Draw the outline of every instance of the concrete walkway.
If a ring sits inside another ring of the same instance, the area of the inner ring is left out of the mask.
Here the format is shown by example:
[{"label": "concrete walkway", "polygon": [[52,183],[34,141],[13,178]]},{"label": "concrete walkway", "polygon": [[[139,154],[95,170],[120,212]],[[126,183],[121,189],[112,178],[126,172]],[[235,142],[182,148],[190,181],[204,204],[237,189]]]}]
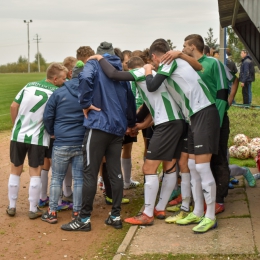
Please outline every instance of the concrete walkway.
[{"label": "concrete walkway", "polygon": [[[225,206],[226,210],[217,216],[218,222],[218,228],[210,231],[204,234],[194,234],[192,230],[193,225],[185,226],[179,226],[175,224],[168,224],[161,220],[155,220],[154,226],[144,227],[132,226],[128,232],[116,255],[113,260],[120,259],[123,254],[131,259],[144,254],[152,254],[156,253],[163,254],[170,254],[168,253],[181,254],[212,255],[219,254],[227,255],[236,254],[250,254],[257,256],[260,249],[260,180],[257,180],[258,187],[252,188],[249,187],[243,177],[239,177],[239,185],[235,185],[235,189],[229,190],[229,194],[226,199]],[[257,169],[253,168],[251,172],[256,173]]]}]

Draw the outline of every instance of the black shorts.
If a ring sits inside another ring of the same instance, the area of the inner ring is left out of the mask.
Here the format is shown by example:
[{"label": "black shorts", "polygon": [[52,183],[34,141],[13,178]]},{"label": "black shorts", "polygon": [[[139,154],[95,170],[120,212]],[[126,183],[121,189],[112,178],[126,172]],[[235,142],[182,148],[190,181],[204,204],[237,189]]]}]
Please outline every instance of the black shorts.
[{"label": "black shorts", "polygon": [[181,138],[183,134],[184,128],[184,120],[175,120],[171,121],[157,125],[154,130],[147,152],[146,159],[153,160],[170,161],[175,158],[179,160],[183,145],[183,138]]},{"label": "black shorts", "polygon": [[48,148],[46,148],[45,152],[45,156],[43,157],[50,159],[52,158],[52,154],[53,144],[55,139],[54,138],[50,138],[50,144]]},{"label": "black shorts", "polygon": [[130,143],[137,142],[137,137],[132,137],[128,135],[125,135],[123,138],[123,145]]},{"label": "black shorts", "polygon": [[22,165],[24,162],[26,154],[28,153],[28,156],[29,166],[35,168],[44,164],[44,156],[46,148],[47,147],[32,144],[28,144],[14,141],[11,141],[10,146],[10,159],[13,164],[17,167]]},{"label": "black shorts", "polygon": [[218,154],[218,149],[220,130],[220,120],[218,112],[215,104],[205,108],[190,117],[191,123],[189,127],[188,138],[188,148],[189,154],[201,155],[204,154]]},{"label": "black shorts", "polygon": [[183,140],[183,144],[182,151],[180,152],[187,153],[188,153],[188,136],[189,124],[186,122],[185,122],[183,134],[182,136]]}]

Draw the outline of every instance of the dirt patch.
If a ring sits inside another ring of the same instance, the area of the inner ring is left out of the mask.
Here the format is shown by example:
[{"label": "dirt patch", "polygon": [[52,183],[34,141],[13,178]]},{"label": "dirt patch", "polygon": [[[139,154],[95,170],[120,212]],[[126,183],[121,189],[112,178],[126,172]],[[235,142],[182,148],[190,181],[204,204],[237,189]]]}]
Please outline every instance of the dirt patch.
[{"label": "dirt patch", "polygon": [[[111,207],[105,204],[104,198],[100,190],[97,188],[97,194],[95,198],[93,214],[91,218],[92,228],[92,232],[65,232],[60,229],[61,225],[70,221],[71,211],[58,212],[58,224],[49,224],[44,222],[39,219],[34,220],[30,220],[27,215],[29,210],[28,193],[29,178],[27,161],[25,164],[24,171],[21,177],[19,195],[17,203],[17,213],[15,217],[10,217],[5,213],[8,202],[8,194],[7,187],[10,170],[9,148],[10,142],[10,131],[5,131],[0,133],[0,188],[0,216],[0,259],[54,259],[92,259],[99,258],[98,250],[108,241],[108,237],[118,236],[120,232],[125,232],[127,231],[116,230],[104,224],[104,221],[107,217]],[[134,144],[133,151],[133,164],[132,175],[134,179],[143,182],[141,170],[143,157],[142,153],[143,149],[142,137],[139,137],[139,142]],[[129,205],[122,205],[122,218],[126,217],[129,213],[128,209]],[[127,190],[124,194],[132,200],[136,194],[134,190]]]}]

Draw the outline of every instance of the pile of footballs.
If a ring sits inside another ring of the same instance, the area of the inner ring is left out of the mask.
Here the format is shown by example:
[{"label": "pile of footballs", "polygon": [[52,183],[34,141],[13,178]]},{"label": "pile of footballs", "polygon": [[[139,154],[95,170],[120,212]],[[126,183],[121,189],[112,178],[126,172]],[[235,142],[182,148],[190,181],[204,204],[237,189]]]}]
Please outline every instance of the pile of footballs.
[{"label": "pile of footballs", "polygon": [[256,158],[258,150],[260,150],[260,138],[258,137],[254,138],[250,140],[246,135],[242,134],[237,134],[234,138],[234,145],[229,148],[229,151],[230,157],[234,157],[240,159],[246,159],[250,157],[254,159]]}]

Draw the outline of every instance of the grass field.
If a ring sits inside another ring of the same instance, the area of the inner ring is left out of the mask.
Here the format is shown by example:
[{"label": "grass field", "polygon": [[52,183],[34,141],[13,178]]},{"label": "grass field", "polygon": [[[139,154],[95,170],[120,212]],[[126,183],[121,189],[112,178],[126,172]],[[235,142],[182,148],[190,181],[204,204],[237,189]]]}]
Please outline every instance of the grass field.
[{"label": "grass field", "polygon": [[[33,73],[29,74],[25,73],[16,73],[12,74],[0,74],[0,131],[11,129],[12,125],[10,115],[10,105],[18,92],[25,86],[28,82],[41,80],[45,77],[45,73]],[[249,109],[243,108],[231,107],[229,111],[230,125],[230,133],[229,146],[233,145],[233,139],[236,134],[242,133],[246,135],[251,138],[260,137],[260,130],[259,126],[260,118],[260,109]],[[256,80],[253,84],[252,88],[253,96],[253,100],[252,104],[260,106],[260,74],[256,74]],[[242,160],[232,159],[231,157],[231,163],[238,163],[244,166],[255,166],[255,162],[251,159],[240,161]],[[236,98],[236,103],[242,103],[242,92],[241,87],[239,87]]]}]

